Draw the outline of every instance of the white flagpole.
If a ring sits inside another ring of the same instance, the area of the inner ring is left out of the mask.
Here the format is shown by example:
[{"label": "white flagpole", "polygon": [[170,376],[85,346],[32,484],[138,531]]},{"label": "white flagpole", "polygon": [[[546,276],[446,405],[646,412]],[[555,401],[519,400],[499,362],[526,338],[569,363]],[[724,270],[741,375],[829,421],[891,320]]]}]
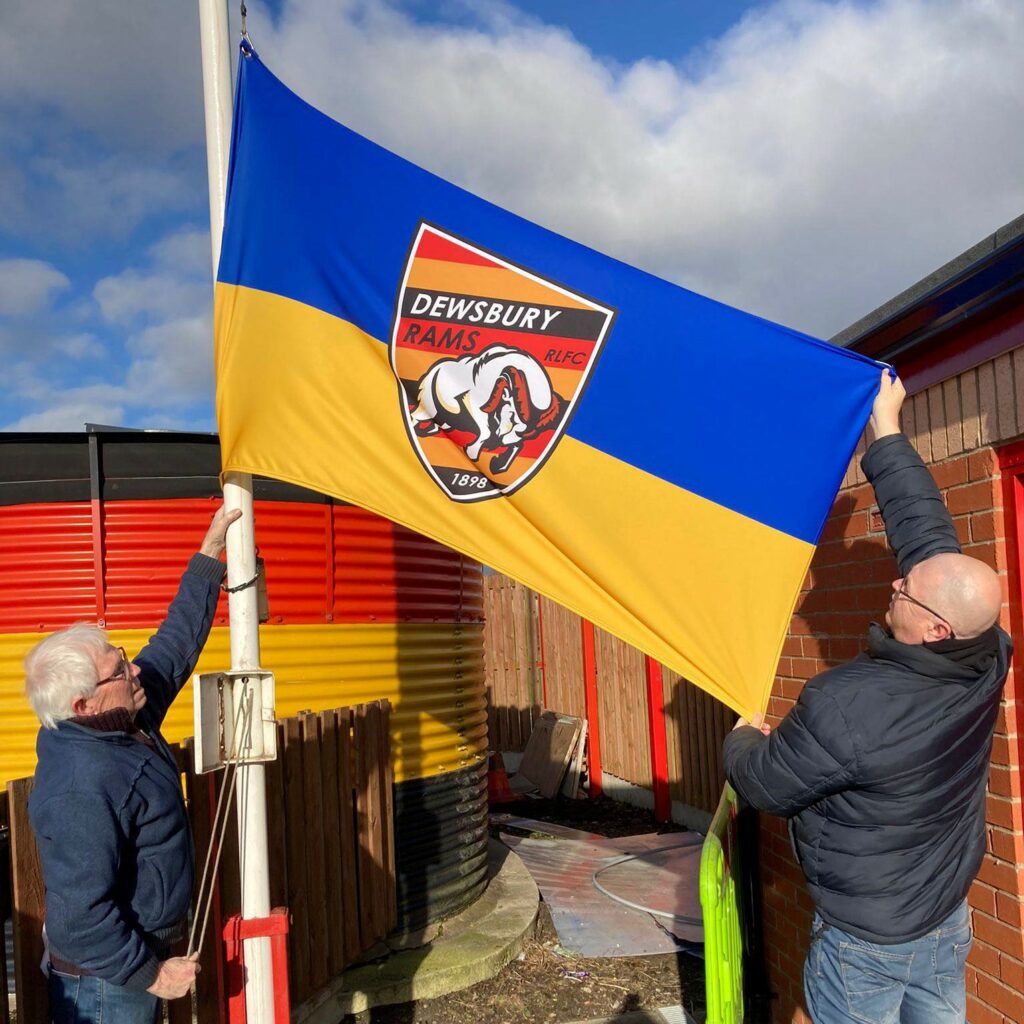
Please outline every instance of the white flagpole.
[{"label": "white flagpole", "polygon": [[[199,0],[210,210],[211,241],[214,282],[219,262],[223,225],[231,131],[232,98],[228,0]],[[241,765],[235,777],[243,919],[266,918],[270,912],[265,770],[262,764]],[[232,473],[225,476],[224,497],[227,509],[242,508],[243,516],[227,533],[228,586],[237,587],[256,576],[252,480],[249,474]],[[232,670],[258,669],[260,661],[258,625],[257,588],[255,584],[228,595]],[[273,982],[269,938],[245,940],[244,947],[247,1024],[273,1024]]]}]

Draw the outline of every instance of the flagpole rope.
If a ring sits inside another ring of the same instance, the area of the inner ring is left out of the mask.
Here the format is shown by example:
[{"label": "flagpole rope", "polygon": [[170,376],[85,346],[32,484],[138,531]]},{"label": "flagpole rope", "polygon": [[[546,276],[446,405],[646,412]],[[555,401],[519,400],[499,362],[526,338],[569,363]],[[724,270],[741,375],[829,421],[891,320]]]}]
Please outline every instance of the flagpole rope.
[{"label": "flagpole rope", "polygon": [[[239,823],[239,885],[240,907],[245,907],[246,877],[245,863],[248,847],[248,814],[243,814]],[[249,807],[250,762],[245,762],[241,767],[241,800],[244,807]],[[246,737],[245,746],[251,750],[252,703],[254,694],[250,693],[250,701],[244,725]]]},{"label": "flagpole rope", "polygon": [[[251,740],[251,728],[254,694],[250,688],[247,694],[247,703],[243,713],[242,730],[236,732],[233,750],[224,773],[224,779],[216,808],[202,876],[197,894],[196,907],[186,955],[191,956],[201,950],[205,937],[214,892],[216,875],[218,870],[235,790],[234,782],[241,759],[242,737]],[[198,943],[195,942],[195,932],[201,916],[202,920]],[[212,872],[209,868],[215,846],[216,850]],[[209,892],[205,891],[209,877]]]}]

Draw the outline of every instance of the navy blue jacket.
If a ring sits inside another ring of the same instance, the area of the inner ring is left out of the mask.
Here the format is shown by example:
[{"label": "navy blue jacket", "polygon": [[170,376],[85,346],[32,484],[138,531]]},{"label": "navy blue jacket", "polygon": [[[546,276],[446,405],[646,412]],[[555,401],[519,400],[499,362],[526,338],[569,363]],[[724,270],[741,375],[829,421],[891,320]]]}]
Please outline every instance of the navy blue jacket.
[{"label": "navy blue jacket", "polygon": [[[871,625],[867,651],[851,662],[820,674],[806,684],[794,708],[767,739],[754,728],[736,729],[724,742],[724,763],[728,778],[742,798],[760,810],[788,817],[797,854],[819,913],[825,921],[866,940],[889,945],[920,938],[948,916],[966,896],[985,853],[985,794],[993,734],[1012,649],[1010,638],[997,627],[981,638],[990,655],[962,664],[923,645],[900,644],[878,625]],[[875,491],[901,577],[926,557],[960,550],[955,528],[930,473],[903,434],[876,440],[863,459],[863,468]]]},{"label": "navy blue jacket", "polygon": [[154,739],[155,751],[123,731],[98,731],[66,720],[53,729],[40,729],[37,745],[38,762],[29,810],[38,845],[46,888],[46,931],[52,953],[112,983],[143,991],[156,979],[159,961],[153,949],[186,919],[194,882],[194,856],[179,774],[159,728],[175,696],[190,677],[210,631],[225,570],[221,562],[200,554],[193,555],[163,624],[135,659],[148,702],[136,717],[136,725]]}]

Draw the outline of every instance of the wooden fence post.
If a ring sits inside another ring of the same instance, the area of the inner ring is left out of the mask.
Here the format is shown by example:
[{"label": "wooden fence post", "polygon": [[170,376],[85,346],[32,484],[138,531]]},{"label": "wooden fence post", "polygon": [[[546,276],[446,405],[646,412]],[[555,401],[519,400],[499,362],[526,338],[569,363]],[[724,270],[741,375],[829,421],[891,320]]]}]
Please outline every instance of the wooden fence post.
[{"label": "wooden fence post", "polygon": [[11,835],[11,853],[13,897],[12,904],[15,962],[15,985],[17,996],[17,1016],[20,1021],[33,1022],[47,1020],[49,1011],[46,981],[39,966],[43,955],[42,928],[45,912],[45,891],[35,839],[28,819],[28,800],[33,787],[33,778],[8,781],[7,788]]},{"label": "wooden fence post", "polygon": [[307,905],[306,873],[305,812],[303,798],[303,777],[302,746],[298,718],[289,718],[283,721],[285,742],[283,752],[285,774],[287,859],[288,867],[288,903],[292,916],[292,924],[289,933],[289,943],[292,986],[296,1003],[302,1003],[310,994],[309,920]]},{"label": "wooden fence post", "polygon": [[384,811],[382,780],[383,775],[380,753],[382,746],[380,702],[371,702],[358,707],[355,721],[357,728],[358,778],[357,793],[359,829],[360,934],[364,950],[385,936],[387,931],[388,909],[388,891],[385,862],[385,849],[381,827]]},{"label": "wooden fence post", "polygon": [[[206,885],[212,885],[210,917],[202,947],[198,950],[201,972],[197,975],[194,996],[194,1011],[198,1024],[220,1024],[226,1003],[222,927],[222,912],[219,877]],[[194,771],[194,740],[190,737],[183,743],[186,756],[185,775],[189,814],[197,860],[196,896],[212,834],[214,810],[217,801],[216,774],[197,775]],[[195,902],[192,913],[198,914],[201,908]],[[196,941],[200,938],[197,930]]]},{"label": "wooden fence post", "polygon": [[[8,843],[7,858],[7,892],[0,894],[0,899],[8,899],[7,912],[11,910],[13,902],[13,887],[11,874],[9,868],[11,860],[8,803],[6,789],[0,791],[0,829],[7,829],[6,839]],[[0,1024],[10,1024],[9,984],[6,953],[0,959],[0,1005]],[[0,926],[5,923],[0,919]]]},{"label": "wooden fence post", "polygon": [[538,596],[535,604],[538,630],[539,662],[539,666],[541,674],[542,692],[542,709],[546,711],[549,707],[548,696],[547,665],[547,653],[545,645],[545,636],[543,610],[543,603]]},{"label": "wooden fence post", "polygon": [[394,777],[390,743],[390,718],[391,706],[389,701],[383,699],[380,703],[381,709],[381,731],[377,757],[382,769],[381,784],[383,805],[381,827],[384,844],[384,863],[386,892],[388,896],[385,934],[397,926],[397,897],[394,819]]},{"label": "wooden fence post", "polygon": [[333,977],[346,967],[344,931],[344,919],[349,910],[346,906],[342,875],[341,833],[338,776],[338,719],[333,711],[321,711],[319,717],[321,744],[321,768],[324,850],[324,880],[326,901],[329,975]]},{"label": "wooden fence post", "polygon": [[312,991],[318,990],[328,983],[330,958],[326,891],[326,879],[322,777],[322,752],[318,715],[303,712],[299,717],[302,752],[303,782],[303,811],[308,824],[303,835],[306,858],[307,911],[309,926],[309,983]]},{"label": "wooden fence post", "polygon": [[335,713],[338,724],[338,770],[339,832],[341,847],[341,878],[344,896],[345,916],[343,922],[344,956],[346,964],[354,961],[361,953],[359,926],[359,885],[357,851],[357,823],[355,793],[356,784],[352,708],[340,708]]}]

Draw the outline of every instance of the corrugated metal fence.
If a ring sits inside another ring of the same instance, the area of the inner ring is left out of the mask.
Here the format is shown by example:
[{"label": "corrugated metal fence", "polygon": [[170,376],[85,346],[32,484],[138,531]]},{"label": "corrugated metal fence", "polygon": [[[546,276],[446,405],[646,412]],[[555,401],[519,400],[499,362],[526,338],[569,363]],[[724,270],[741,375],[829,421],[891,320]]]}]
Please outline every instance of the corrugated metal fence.
[{"label": "corrugated metal fence", "polygon": [[[491,573],[485,578],[485,641],[490,747],[497,750],[523,751],[534,722],[543,708],[587,718],[580,617],[504,576]],[[655,784],[652,769],[651,732],[652,711],[657,728],[661,709],[648,700],[643,654],[599,629],[595,631],[598,709],[602,770],[648,789]],[[674,672],[663,669],[663,726],[668,752],[668,787],[672,799],[710,813],[715,810],[725,781],[721,763],[721,743],[737,717],[733,711]]]},{"label": "corrugated metal fence", "polygon": [[[265,564],[270,620],[259,628],[263,664],[276,671],[278,711],[283,715],[382,698],[390,699],[397,781],[429,777],[478,765],[486,751],[481,635],[483,614],[482,575],[477,563],[422,536],[365,511],[302,491],[286,502],[258,497],[272,483],[256,481],[255,534]],[[137,653],[163,619],[185,568],[221,498],[177,497],[60,502],[61,489],[54,482],[47,502],[0,506],[0,783],[32,773],[38,722],[24,696],[23,655],[46,634],[82,619],[106,627],[112,643]],[[172,459],[165,444],[149,446],[136,438],[137,458],[152,476],[128,482],[147,487],[195,486],[187,473],[200,471],[207,460],[216,486],[217,444],[178,444]],[[210,673],[230,663],[226,595],[221,596],[213,630],[196,671]],[[192,697],[187,691],[173,705],[163,730],[169,740],[180,741],[192,731]],[[3,476],[18,473],[17,446],[0,441],[0,503],[4,500]],[[113,473],[131,441],[105,441],[104,465]],[[43,471],[61,474],[50,445],[40,444]],[[123,493],[125,480],[107,481],[112,494]],[[80,461],[85,438],[74,445]]]},{"label": "corrugated metal fence", "polygon": [[[326,986],[341,971],[388,934],[397,922],[391,764],[388,735],[389,704],[382,701],[279,720],[279,758],[267,766],[271,906],[287,906],[292,914],[288,940],[291,1003],[296,1008]],[[15,991],[18,1021],[48,1020],[46,981],[40,970],[44,892],[39,861],[26,809],[33,779],[10,780],[0,796],[0,828],[10,826],[12,875],[10,887],[15,943]],[[229,815],[217,885],[193,997],[168,1003],[170,1024],[217,1024],[226,1019],[232,979],[225,969],[222,922],[240,909],[236,815]],[[201,873],[224,771],[195,776],[189,738],[184,752],[175,748],[185,779],[189,814]],[[11,1020],[4,984],[0,1007],[0,1024]]]}]

